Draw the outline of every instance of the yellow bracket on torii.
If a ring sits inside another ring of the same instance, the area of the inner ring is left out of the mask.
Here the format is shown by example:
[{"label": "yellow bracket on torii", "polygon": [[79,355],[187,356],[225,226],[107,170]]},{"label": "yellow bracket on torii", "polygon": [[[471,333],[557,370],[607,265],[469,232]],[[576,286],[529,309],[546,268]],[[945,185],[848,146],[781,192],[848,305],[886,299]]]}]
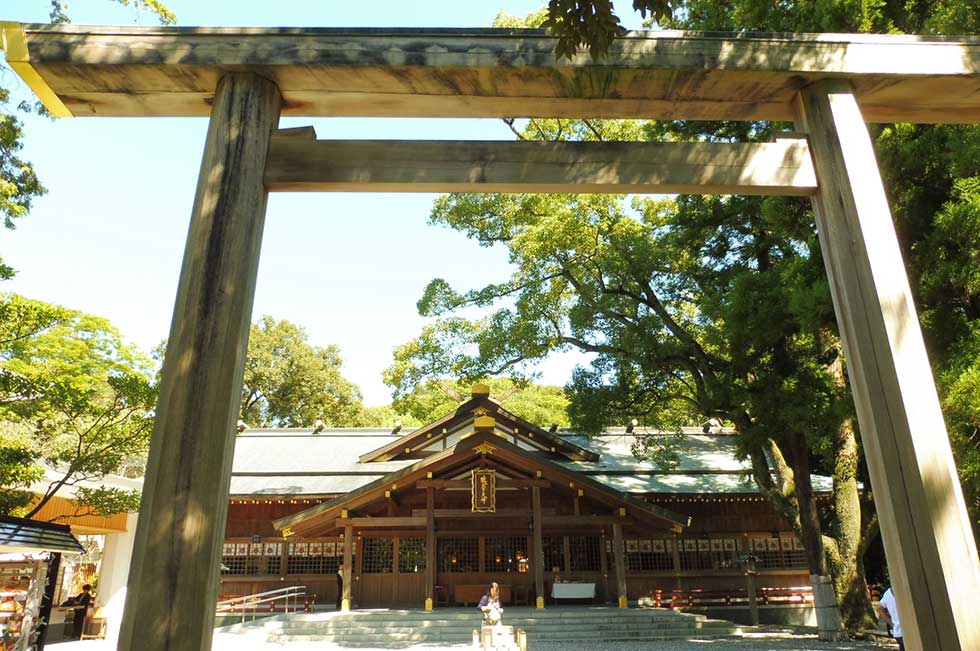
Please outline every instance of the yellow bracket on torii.
[{"label": "yellow bracket on torii", "polygon": [[19,22],[1,21],[0,26],[0,49],[5,50],[7,62],[41,101],[51,115],[58,118],[74,116],[71,112],[30,63],[25,31]]}]

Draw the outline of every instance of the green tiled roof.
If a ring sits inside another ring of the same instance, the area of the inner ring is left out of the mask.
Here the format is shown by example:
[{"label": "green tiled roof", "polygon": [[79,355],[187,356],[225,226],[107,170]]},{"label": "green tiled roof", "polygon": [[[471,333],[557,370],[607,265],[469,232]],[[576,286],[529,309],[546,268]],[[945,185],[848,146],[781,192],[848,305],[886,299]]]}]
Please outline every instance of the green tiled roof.
[{"label": "green tiled roof", "polygon": [[[323,430],[315,436],[311,429],[251,429],[238,435],[230,491],[232,495],[337,495],[348,492],[413,463],[413,460],[361,463],[357,458],[402,437],[388,429],[339,428]],[[637,494],[653,493],[684,494],[711,493],[722,494],[757,493],[748,462],[737,458],[735,437],[723,434],[703,434],[700,429],[687,429],[675,442],[680,462],[672,469],[660,468],[648,461],[636,460],[630,448],[637,437],[618,427],[591,438],[568,432],[562,433],[569,441],[600,454],[596,462],[580,462],[551,459],[564,466],[579,471],[615,489]],[[822,493],[831,489],[831,478],[813,475],[814,490]]]}]

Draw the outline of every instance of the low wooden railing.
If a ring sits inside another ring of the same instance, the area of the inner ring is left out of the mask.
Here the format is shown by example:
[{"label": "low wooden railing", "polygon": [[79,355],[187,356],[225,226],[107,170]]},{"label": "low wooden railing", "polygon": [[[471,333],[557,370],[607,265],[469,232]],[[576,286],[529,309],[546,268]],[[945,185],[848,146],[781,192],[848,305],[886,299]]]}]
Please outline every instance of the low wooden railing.
[{"label": "low wooden railing", "polygon": [[[748,605],[750,600],[746,589],[715,590],[691,589],[689,590],[656,590],[647,598],[649,605],[660,608],[688,608],[718,606],[731,606]],[[756,594],[757,605],[813,605],[812,586],[795,586],[782,588],[760,588]]]}]

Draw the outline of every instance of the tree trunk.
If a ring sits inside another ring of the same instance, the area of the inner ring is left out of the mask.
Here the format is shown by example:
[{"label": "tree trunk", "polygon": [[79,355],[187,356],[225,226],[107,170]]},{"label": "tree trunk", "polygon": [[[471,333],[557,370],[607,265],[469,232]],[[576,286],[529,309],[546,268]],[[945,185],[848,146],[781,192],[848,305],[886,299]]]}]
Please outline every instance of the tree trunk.
[{"label": "tree trunk", "polygon": [[793,470],[800,517],[800,527],[807,558],[813,592],[819,639],[826,641],[841,641],[847,638],[843,625],[833,582],[827,569],[821,527],[812,488],[806,438],[801,434],[792,434],[790,439],[791,463]]},{"label": "tree trunk", "polygon": [[859,451],[852,419],[845,419],[839,426],[835,435],[835,466],[833,479],[834,519],[832,526],[834,530],[833,544],[826,544],[829,568],[838,594],[845,627],[852,632],[861,631],[874,625],[873,613],[864,573],[863,554],[866,544],[862,530],[862,509],[858,487],[857,474]]}]

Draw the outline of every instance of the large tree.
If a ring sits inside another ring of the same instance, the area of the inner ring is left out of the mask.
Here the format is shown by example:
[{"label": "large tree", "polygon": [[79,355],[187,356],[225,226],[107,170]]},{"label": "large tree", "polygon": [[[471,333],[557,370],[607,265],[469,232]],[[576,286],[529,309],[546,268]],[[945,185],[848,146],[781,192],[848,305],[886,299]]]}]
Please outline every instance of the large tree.
[{"label": "large tree", "polygon": [[[438,419],[453,411],[461,402],[469,397],[473,382],[468,380],[464,382],[435,378],[427,379],[419,382],[407,381],[398,382],[395,378],[400,377],[403,371],[397,364],[385,372],[386,381],[396,387],[392,406],[397,412],[407,414],[414,423],[421,425]],[[528,381],[517,382],[508,378],[476,378],[490,387],[490,395],[511,413],[539,426],[548,427],[554,424],[564,427],[569,426],[568,401],[563,387],[541,385]],[[409,356],[401,355],[400,360],[408,363],[409,368],[403,369],[410,373],[416,368]],[[408,386],[412,389],[408,391],[400,390]]]},{"label": "large tree", "polygon": [[[104,319],[8,294],[0,296],[0,383],[0,479],[5,497],[1,506],[6,511],[17,509],[30,518],[63,489],[72,487],[80,513],[109,514],[138,507],[139,493],[97,485],[107,474],[125,472],[140,473],[148,446],[157,391],[150,379],[150,361],[124,342],[116,329]],[[55,475],[38,499],[26,489],[42,477],[42,465]],[[97,487],[83,485],[93,481]]]},{"label": "large tree", "polygon": [[309,344],[304,329],[286,320],[276,320],[266,314],[251,326],[245,365],[241,409],[241,417],[249,426],[272,427],[308,427],[320,419],[328,426],[358,426],[363,406],[359,388],[342,376],[341,369],[343,361],[338,347],[334,345],[320,347]]},{"label": "large tree", "polygon": [[[676,199],[625,199],[606,195],[459,195],[437,199],[432,221],[463,231],[482,243],[507,245],[515,269],[508,281],[461,293],[439,279],[431,282],[419,304],[420,314],[440,318],[398,351],[388,379],[404,389],[424,379],[448,375],[469,379],[493,373],[524,371],[554,351],[574,348],[594,354],[592,365],[577,370],[570,387],[572,424],[589,432],[634,416],[647,426],[671,428],[698,415],[734,422],[761,488],[805,542],[813,576],[841,576],[841,593],[855,598],[854,620],[870,616],[862,573],[847,568],[856,565],[862,526],[856,478],[856,440],[846,421],[848,406],[839,373],[840,351],[832,327],[832,311],[814,229],[805,203],[777,198],[683,196]],[[635,140],[692,138],[705,128],[678,123],[600,122],[534,120],[519,137]],[[849,450],[851,465],[840,463],[831,528],[822,528],[810,482],[810,447]],[[751,124],[726,126],[727,133],[712,136],[744,140],[769,138],[770,129]],[[484,319],[467,320],[454,313],[471,307],[494,308]],[[776,473],[770,471],[767,456],[776,462]],[[837,435],[850,443],[834,446]],[[823,547],[831,548],[830,568]]]}]

